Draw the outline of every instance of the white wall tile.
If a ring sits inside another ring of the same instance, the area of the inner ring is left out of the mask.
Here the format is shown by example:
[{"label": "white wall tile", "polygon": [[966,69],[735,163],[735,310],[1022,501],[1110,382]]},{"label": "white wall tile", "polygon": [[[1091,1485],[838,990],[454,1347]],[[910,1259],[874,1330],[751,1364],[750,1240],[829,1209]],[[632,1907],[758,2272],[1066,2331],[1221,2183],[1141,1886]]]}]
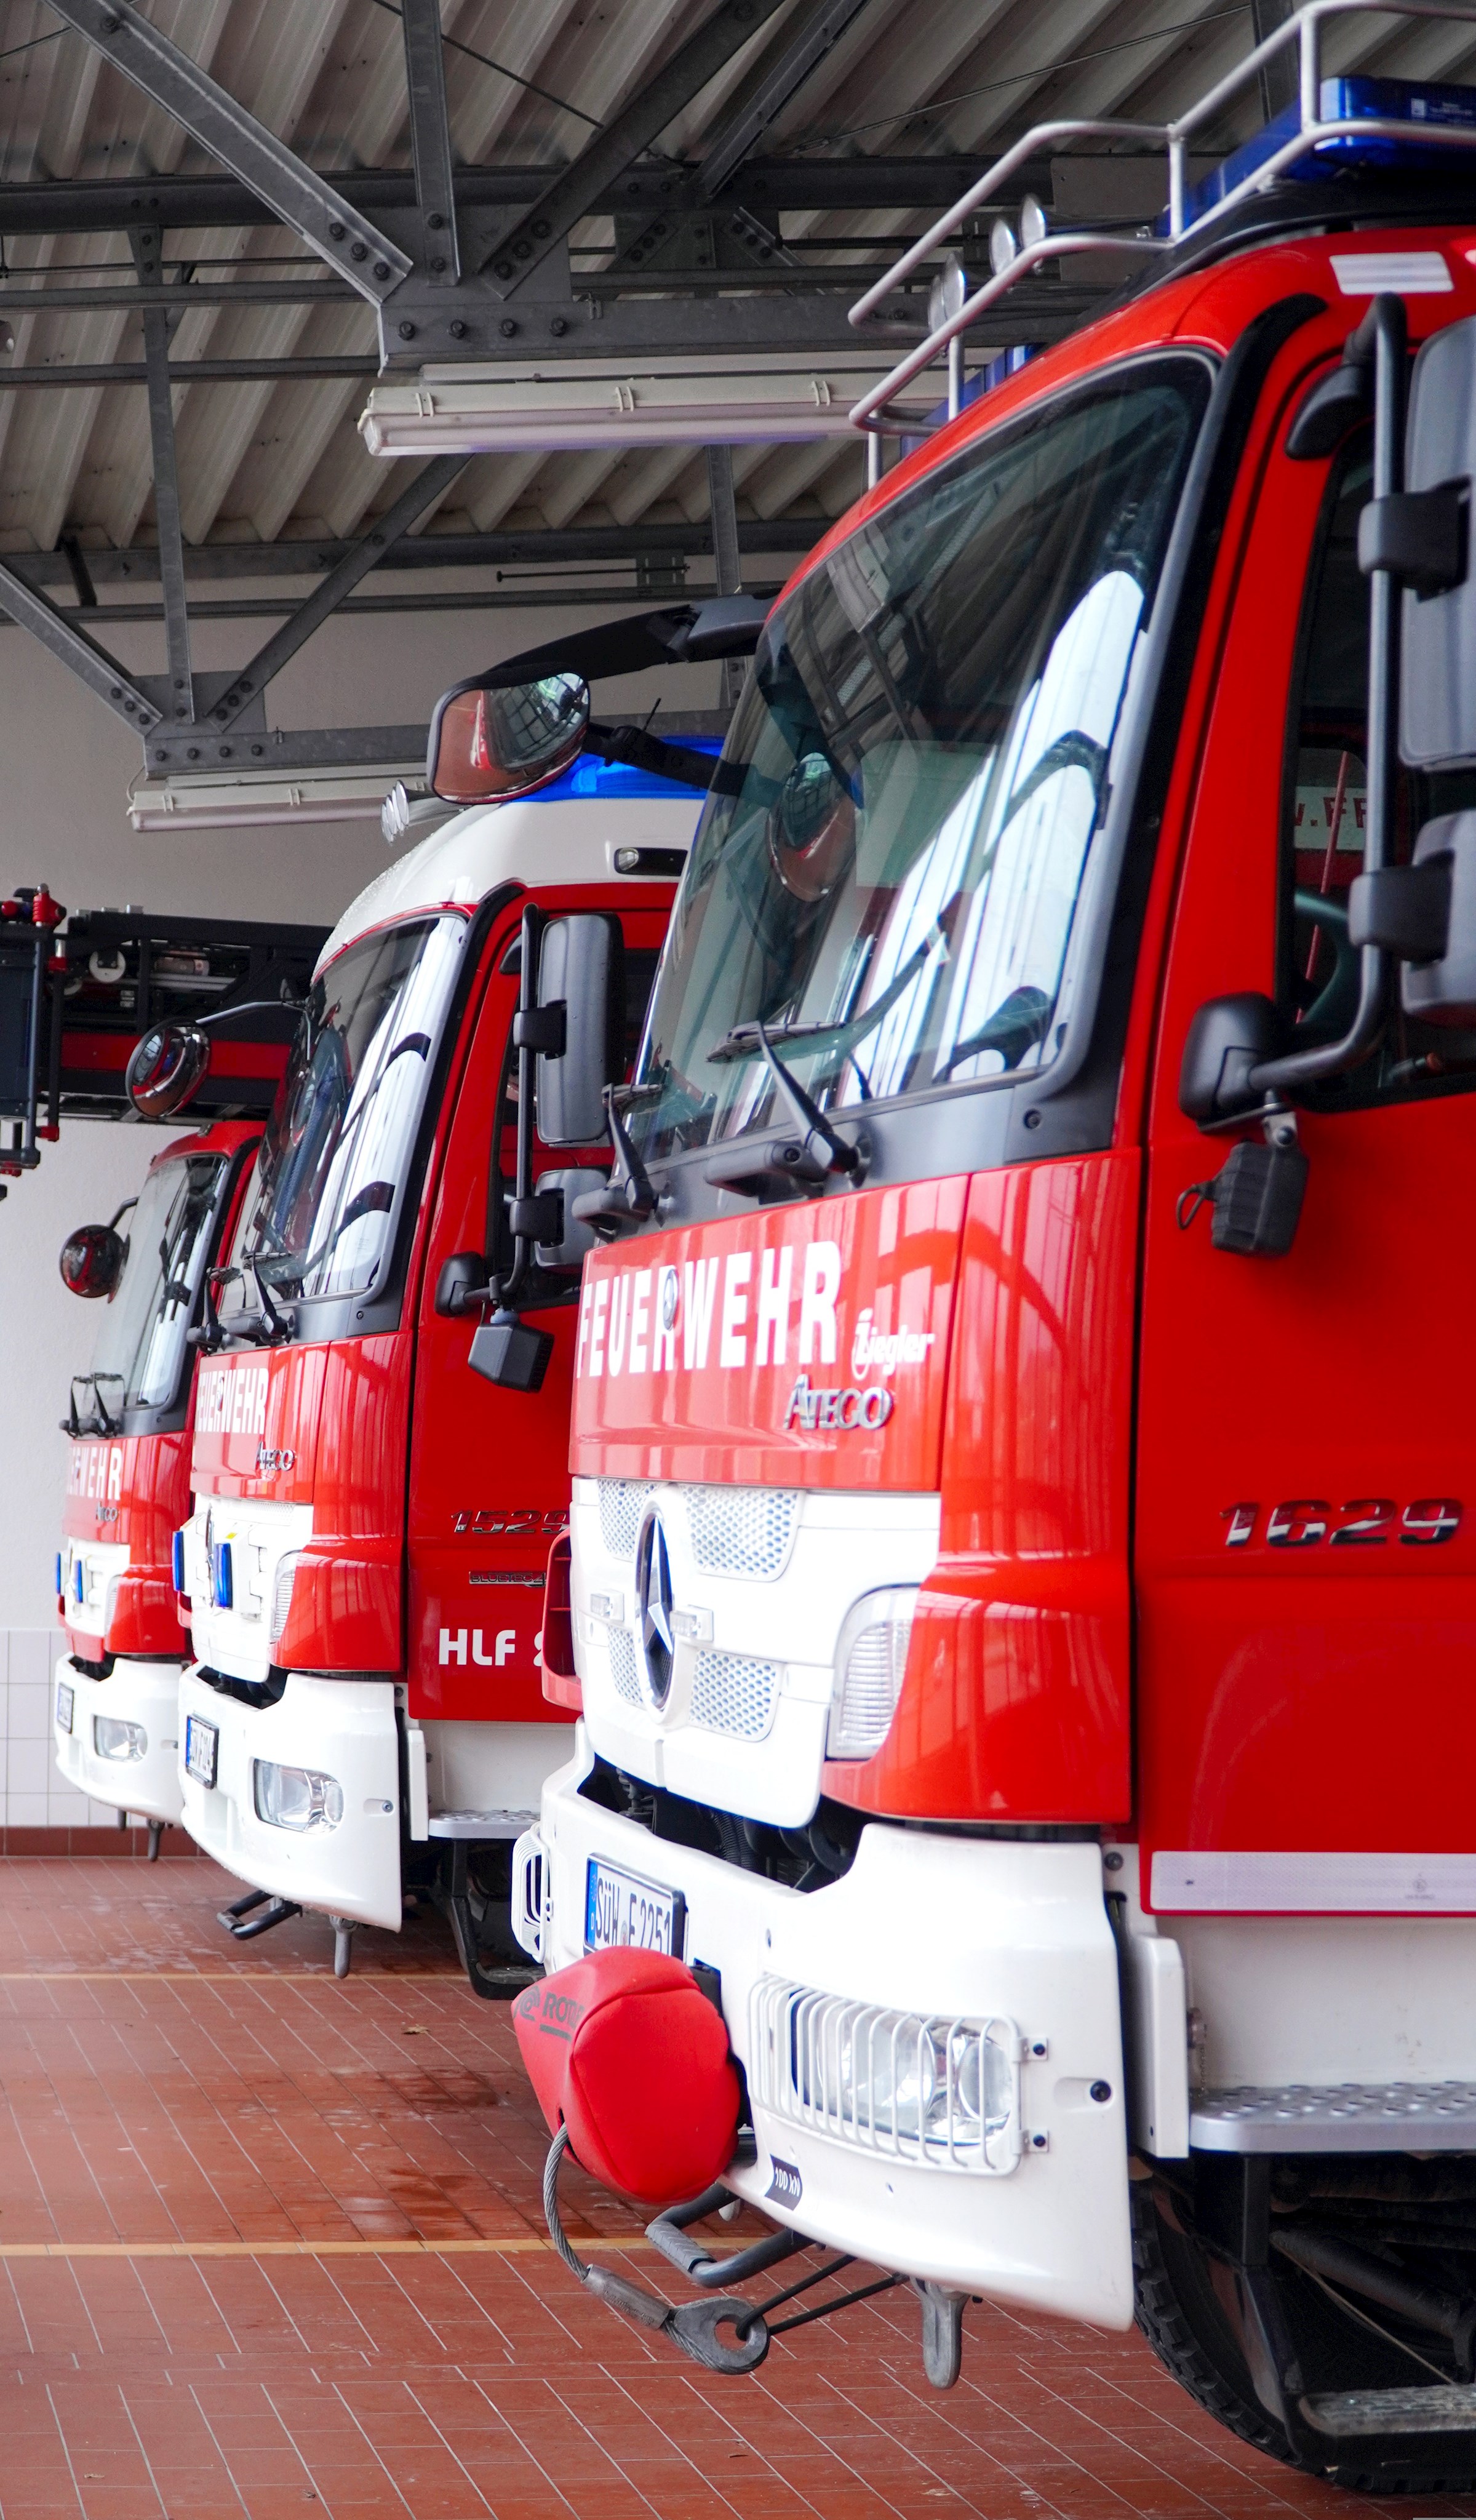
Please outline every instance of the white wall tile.
[{"label": "white wall tile", "polygon": [[53,1702],[52,1684],[48,1681],[12,1681],[6,1695],[7,1733],[10,1743],[51,1742],[53,1735]]},{"label": "white wall tile", "polygon": [[8,1743],[6,1769],[7,1800],[19,1795],[47,1794],[51,1790],[55,1763],[50,1740],[13,1739]]},{"label": "white wall tile", "polygon": [[48,1797],[44,1792],[33,1794],[7,1794],[5,1819],[7,1826],[32,1826],[43,1827],[48,1825]]}]

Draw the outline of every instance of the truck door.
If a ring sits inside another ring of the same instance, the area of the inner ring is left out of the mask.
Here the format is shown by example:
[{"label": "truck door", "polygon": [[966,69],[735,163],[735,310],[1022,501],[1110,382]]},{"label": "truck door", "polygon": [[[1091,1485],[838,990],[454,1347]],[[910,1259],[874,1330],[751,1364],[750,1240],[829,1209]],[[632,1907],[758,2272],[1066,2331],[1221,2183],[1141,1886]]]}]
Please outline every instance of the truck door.
[{"label": "truck door", "polygon": [[[1322,462],[1273,454],[1243,559],[1173,919],[1151,1099],[1141,1309],[1137,1516],[1139,1780],[1144,1897],[1179,1912],[1476,1910],[1469,1777],[1476,1752],[1476,1499],[1471,1493],[1476,1357],[1462,1266],[1476,1219],[1471,1159],[1476,1040],[1393,1017],[1380,1050],[1299,1112],[1310,1180],[1294,1247],[1281,1259],[1242,1257],[1211,1247],[1209,1208],[1194,1212],[1189,1187],[1218,1171],[1232,1140],[1202,1136],[1178,1110],[1179,1069],[1192,1013],[1207,997],[1243,989],[1274,992],[1309,1045],[1342,1034],[1357,982],[1343,904],[1362,864],[1368,590],[1356,565],[1357,517],[1369,491],[1369,432],[1358,429]],[[1426,816],[1468,800],[1455,782],[1403,782],[1397,855]]]},{"label": "truck door", "polygon": [[[511,1026],[518,996],[519,923],[516,914],[488,940],[487,978],[460,1084],[433,1210],[419,1307],[407,1523],[409,1561],[407,1675],[412,1717],[568,1723],[542,1693],[537,1644],[549,1550],[567,1519],[569,1424],[575,1304],[526,1316],[555,1336],[555,1352],[536,1397],[501,1390],[470,1370],[467,1361],[478,1315],[447,1318],[435,1311],[436,1281],[451,1254],[490,1249],[503,1191],[512,1191],[515,1158],[515,1063],[511,1051]],[[665,891],[660,910],[634,909],[625,917],[629,1049],[634,1052],[666,922]],[[592,1184],[603,1180],[609,1158],[596,1149],[590,1156]],[[560,1168],[580,1158],[549,1151],[540,1163]],[[586,894],[566,903],[571,908],[601,907]],[[554,916],[562,905],[550,896],[543,906]]]}]

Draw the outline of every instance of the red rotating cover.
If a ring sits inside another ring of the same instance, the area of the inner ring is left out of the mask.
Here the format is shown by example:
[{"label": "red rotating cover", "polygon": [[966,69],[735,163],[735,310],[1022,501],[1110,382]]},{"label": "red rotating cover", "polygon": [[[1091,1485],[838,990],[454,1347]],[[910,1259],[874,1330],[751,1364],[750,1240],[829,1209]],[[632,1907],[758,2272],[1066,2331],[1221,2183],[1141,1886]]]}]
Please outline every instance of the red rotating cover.
[{"label": "red rotating cover", "polygon": [[717,2180],[734,2155],[740,2094],[723,2019],[681,1961],[660,1954],[622,1948],[592,1955],[526,1989],[513,2009],[522,2058],[552,2132],[563,2124],[578,2162],[607,2187],[644,2204],[663,2206],[690,2199]]}]

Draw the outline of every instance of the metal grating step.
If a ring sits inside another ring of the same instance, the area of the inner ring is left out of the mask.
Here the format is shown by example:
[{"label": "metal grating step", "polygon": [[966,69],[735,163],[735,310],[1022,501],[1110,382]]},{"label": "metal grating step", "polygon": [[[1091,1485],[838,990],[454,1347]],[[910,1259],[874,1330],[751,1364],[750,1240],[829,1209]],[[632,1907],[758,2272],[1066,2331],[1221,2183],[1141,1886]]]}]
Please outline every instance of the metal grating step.
[{"label": "metal grating step", "polygon": [[536,1812],[495,1809],[486,1811],[448,1811],[431,1814],[428,1822],[428,1835],[435,1839],[495,1840],[513,1840],[536,1822]]},{"label": "metal grating step", "polygon": [[1413,2434],[1424,2436],[1476,2431],[1476,2386],[1434,2385],[1425,2387],[1329,2393],[1303,2398],[1300,2409],[1306,2421],[1319,2433],[1342,2439]]},{"label": "metal grating step", "polygon": [[1239,2153],[1476,2150],[1476,2083],[1245,2087],[1209,2091],[1191,2096],[1189,2138],[1191,2148]]}]

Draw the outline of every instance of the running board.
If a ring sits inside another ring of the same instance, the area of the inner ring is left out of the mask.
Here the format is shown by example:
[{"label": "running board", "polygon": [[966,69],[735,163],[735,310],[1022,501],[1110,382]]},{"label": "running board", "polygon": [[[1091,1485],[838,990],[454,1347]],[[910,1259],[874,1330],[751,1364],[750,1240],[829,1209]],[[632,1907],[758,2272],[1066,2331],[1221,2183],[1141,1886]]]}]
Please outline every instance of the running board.
[{"label": "running board", "polygon": [[1243,2087],[1191,2093],[1189,2138],[1191,2149],[1244,2154],[1476,2151],[1476,2082],[1425,2084]]},{"label": "running board", "polygon": [[1299,2408],[1306,2423],[1320,2435],[1341,2439],[1417,2435],[1426,2436],[1476,2432],[1476,2385],[1434,2385],[1419,2387],[1327,2393],[1302,2398]]}]

